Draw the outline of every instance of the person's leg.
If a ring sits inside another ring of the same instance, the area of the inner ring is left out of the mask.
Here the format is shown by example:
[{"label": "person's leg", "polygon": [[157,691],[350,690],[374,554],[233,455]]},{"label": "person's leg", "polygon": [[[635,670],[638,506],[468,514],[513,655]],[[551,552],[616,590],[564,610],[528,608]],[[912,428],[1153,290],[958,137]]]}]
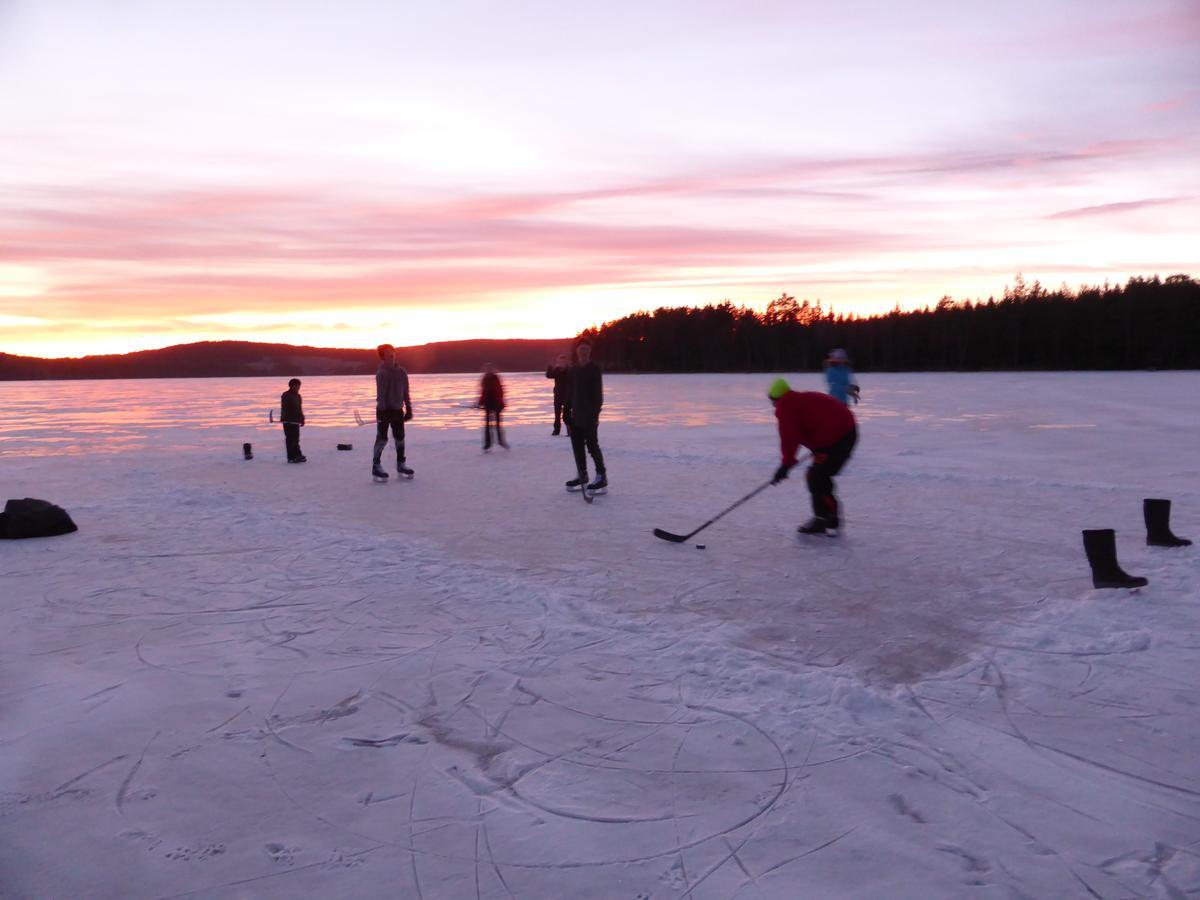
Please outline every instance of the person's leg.
[{"label": "person's leg", "polygon": [[812,509],[815,516],[832,524],[837,524],[837,510],[836,501],[832,493],[833,483],[824,462],[812,464],[807,471],[806,480],[810,495]]},{"label": "person's leg", "polygon": [[490,449],[492,443],[491,434],[491,422],[492,412],[485,408],[484,430],[483,437],[483,449],[486,451]]},{"label": "person's leg", "polygon": [[384,413],[376,413],[376,444],[373,451],[372,462],[378,466],[380,460],[383,460],[383,450],[388,444],[388,414]]},{"label": "person's leg", "polygon": [[563,405],[562,401],[556,398],[554,402],[554,418],[553,435],[557,435],[561,433],[561,426]]},{"label": "person's leg", "polygon": [[497,443],[502,447],[507,449],[508,445],[504,437],[501,424],[502,410],[495,410],[495,426]]},{"label": "person's leg", "polygon": [[606,468],[602,452],[598,443],[598,423],[587,430],[586,443],[587,449],[591,456],[595,466],[598,478],[606,476]]},{"label": "person's leg", "polygon": [[397,466],[404,469],[406,460],[405,431],[403,416],[403,412],[397,411],[392,414],[392,421],[391,426],[396,447],[397,461]]},{"label": "person's leg", "polygon": [[814,453],[814,462],[807,474],[807,481],[812,498],[813,514],[824,519],[833,527],[840,525],[839,505],[835,495],[833,477],[839,473],[849,459],[857,440],[857,429],[852,429],[846,435],[830,447]]},{"label": "person's leg", "polygon": [[299,442],[299,425],[288,423],[283,423],[282,427],[284,431],[286,454],[289,461],[294,459],[300,455]]},{"label": "person's leg", "polygon": [[571,443],[577,471],[580,477],[586,479],[587,467],[585,453],[585,431],[576,425],[570,427],[568,431]]}]

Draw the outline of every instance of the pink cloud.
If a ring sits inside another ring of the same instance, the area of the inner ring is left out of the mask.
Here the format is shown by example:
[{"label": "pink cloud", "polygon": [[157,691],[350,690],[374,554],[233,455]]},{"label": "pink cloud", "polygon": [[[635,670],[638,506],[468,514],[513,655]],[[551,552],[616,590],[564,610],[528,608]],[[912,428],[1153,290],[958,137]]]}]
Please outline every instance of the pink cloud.
[{"label": "pink cloud", "polygon": [[1177,198],[1162,198],[1108,203],[1066,210],[1047,216],[1048,219],[1066,219],[1108,215],[1180,203],[1192,199],[1185,197]]}]

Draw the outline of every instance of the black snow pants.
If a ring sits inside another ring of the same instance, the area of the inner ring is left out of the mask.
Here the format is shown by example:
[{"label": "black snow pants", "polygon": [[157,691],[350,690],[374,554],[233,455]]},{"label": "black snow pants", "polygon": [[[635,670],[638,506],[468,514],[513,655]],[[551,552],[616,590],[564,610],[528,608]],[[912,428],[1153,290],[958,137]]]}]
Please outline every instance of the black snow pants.
[{"label": "black snow pants", "polygon": [[377,434],[373,450],[373,462],[378,465],[381,461],[382,453],[388,441],[388,430],[390,426],[394,438],[398,464],[403,465],[406,459],[405,446],[404,410],[377,410],[376,418],[377,422]]},{"label": "black snow pants", "polygon": [[287,458],[289,461],[297,458],[302,455],[299,442],[300,432],[300,425],[295,423],[283,423],[282,427],[284,433]]},{"label": "black snow pants", "polygon": [[857,428],[852,429],[830,447],[813,449],[813,461],[806,474],[807,483],[811,496],[813,515],[824,519],[836,528],[839,524],[839,505],[834,493],[833,476],[838,474],[850,457],[857,441]]},{"label": "black snow pants", "polygon": [[599,446],[597,437],[598,423],[587,425],[572,423],[569,427],[569,433],[578,473],[583,474],[587,472],[587,465],[584,448],[590,454],[595,466],[597,476],[605,474],[606,470],[603,454]]}]

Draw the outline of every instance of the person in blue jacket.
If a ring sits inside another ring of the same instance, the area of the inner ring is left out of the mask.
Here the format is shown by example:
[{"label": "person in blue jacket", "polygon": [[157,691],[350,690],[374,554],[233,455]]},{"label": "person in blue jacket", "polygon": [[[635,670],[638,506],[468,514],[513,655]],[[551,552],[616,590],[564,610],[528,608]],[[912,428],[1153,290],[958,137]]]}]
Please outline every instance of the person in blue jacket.
[{"label": "person in blue jacket", "polygon": [[854,382],[855,376],[845,349],[833,349],[825,361],[824,372],[828,387],[828,394],[849,406],[851,396],[857,405],[859,398],[859,386]]}]

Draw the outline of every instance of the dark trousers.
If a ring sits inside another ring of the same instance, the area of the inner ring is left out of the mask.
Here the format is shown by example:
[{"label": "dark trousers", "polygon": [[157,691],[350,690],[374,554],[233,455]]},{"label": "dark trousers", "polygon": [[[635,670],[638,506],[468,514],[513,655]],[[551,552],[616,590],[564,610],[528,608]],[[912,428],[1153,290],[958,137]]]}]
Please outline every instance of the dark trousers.
[{"label": "dark trousers", "polygon": [[507,446],[505,442],[501,428],[501,410],[495,410],[485,409],[484,437],[483,446],[485,450],[490,449],[492,442],[492,432],[493,420],[496,436],[496,442],[503,447]]},{"label": "dark trousers", "polygon": [[554,403],[554,421],[553,432],[558,433],[561,431],[562,415],[564,404],[562,400],[558,398],[555,398]]},{"label": "dark trousers", "polygon": [[857,440],[857,429],[852,427],[849,432],[829,447],[813,450],[813,462],[806,474],[807,484],[811,495],[813,514],[825,519],[836,526],[839,522],[839,507],[834,492],[833,476],[837,475],[850,457]]},{"label": "dark trousers", "polygon": [[377,434],[373,450],[373,460],[376,464],[380,463],[383,451],[388,441],[388,430],[390,426],[395,442],[398,464],[403,465],[406,459],[405,452],[405,441],[404,414],[402,410],[377,410]]},{"label": "dark trousers", "polygon": [[605,474],[606,470],[602,452],[598,444],[597,432],[599,423],[586,426],[575,424],[569,425],[569,432],[578,473],[586,473],[587,469],[585,450],[590,454],[595,465],[597,475]]},{"label": "dark trousers", "polygon": [[294,459],[302,455],[299,442],[300,430],[300,425],[295,423],[283,423],[282,427],[284,432],[286,452],[288,461]]}]

